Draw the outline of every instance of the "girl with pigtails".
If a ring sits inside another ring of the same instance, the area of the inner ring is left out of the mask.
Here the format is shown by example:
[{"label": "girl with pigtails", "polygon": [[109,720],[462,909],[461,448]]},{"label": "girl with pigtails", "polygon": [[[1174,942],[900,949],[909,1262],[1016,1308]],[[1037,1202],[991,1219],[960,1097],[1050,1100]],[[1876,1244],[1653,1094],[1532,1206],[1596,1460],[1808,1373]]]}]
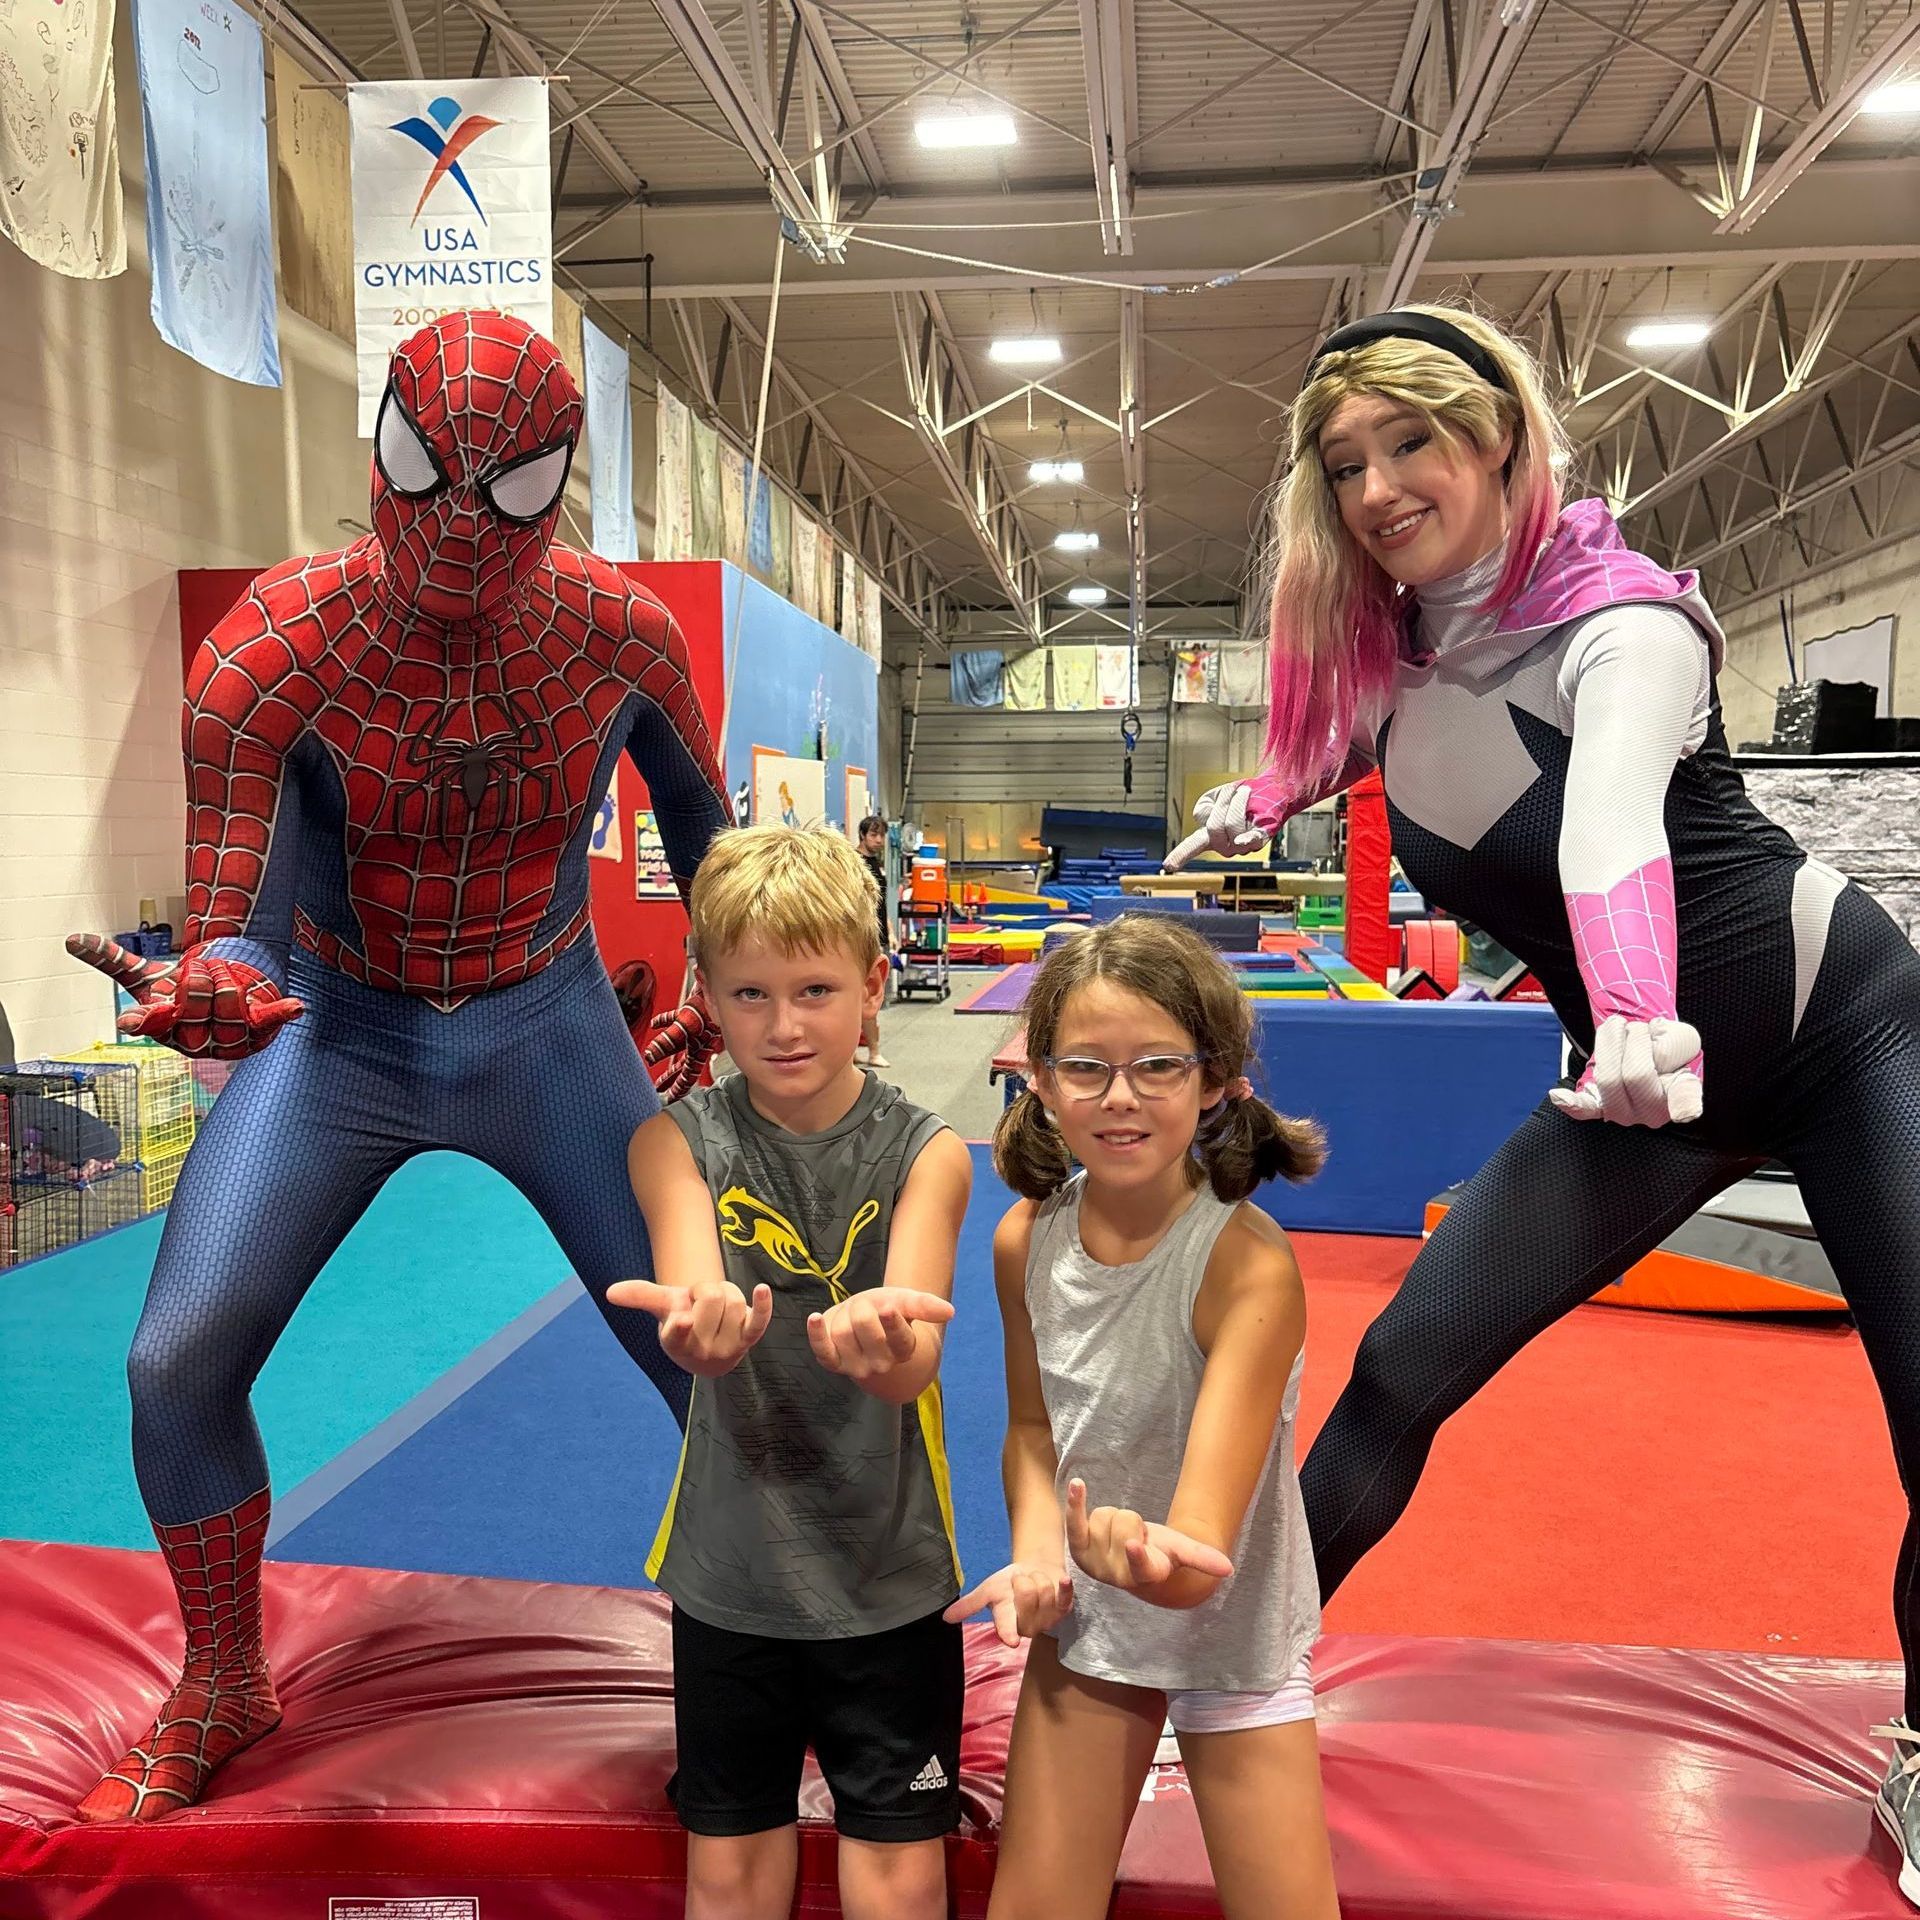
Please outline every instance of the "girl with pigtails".
[{"label": "girl with pigtails", "polygon": [[[1198,830],[1172,857],[1260,846],[1290,814],[1380,767],[1396,855],[1416,888],[1487,929],[1540,979],[1574,1047],[1574,1069],[1469,1184],[1359,1347],[1353,1374],[1301,1472],[1323,1599],[1393,1524],[1410,1499],[1438,1427],[1530,1339],[1623,1272],[1715,1194],[1771,1159],[1790,1167],[1860,1330],[1908,1486],[1920,1449],[1920,958],[1872,898],[1803,851],[1752,805],[1729,758],[1715,684],[1725,641],[1693,574],[1673,575],[1627,545],[1601,501],[1560,502],[1561,433],[1525,348],[1471,310],[1415,306],[1349,324],[1318,347],[1291,415],[1290,465],[1275,504],[1268,770],[1202,799]],[[1895,1570],[1894,1603],[1906,1668],[1905,1712],[1878,1731],[1894,1744],[1876,1811],[1902,1849],[1901,1890],[1920,1905],[1920,1544],[1910,1518]]]},{"label": "girl with pigtails", "polygon": [[1306,1179],[1322,1159],[1318,1129],[1268,1107],[1248,1083],[1251,1010],[1229,969],[1199,936],[1163,915],[1130,915],[1078,934],[1043,961],[1025,1004],[1031,1086],[1006,1113],[994,1138],[995,1166],[1021,1197],[997,1228],[993,1258],[1005,1336],[1009,1423],[1002,1462],[1014,1558],[948,1612],[956,1620],[987,1606],[1003,1642],[1033,1638],[1015,1718],[990,1920],[1090,1920],[1105,1914],[1127,1829],[1166,1722],[1178,1735],[1225,1915],[1338,1920],[1320,1783],[1310,1659],[1320,1611],[1293,1460],[1305,1317],[1301,1284],[1285,1235],[1246,1198],[1269,1178]]}]

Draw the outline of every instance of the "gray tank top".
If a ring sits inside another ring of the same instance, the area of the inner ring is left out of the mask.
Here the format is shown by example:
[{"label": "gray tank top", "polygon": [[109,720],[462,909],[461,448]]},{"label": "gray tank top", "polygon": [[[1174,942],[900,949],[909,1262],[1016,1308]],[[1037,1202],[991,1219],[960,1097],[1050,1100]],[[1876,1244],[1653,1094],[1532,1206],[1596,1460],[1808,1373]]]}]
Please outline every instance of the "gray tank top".
[{"label": "gray tank top", "polygon": [[[1058,1465],[1057,1488],[1064,1509],[1068,1479],[1084,1479],[1090,1504],[1128,1507],[1157,1522],[1166,1520],[1178,1479],[1206,1360],[1192,1332],[1193,1308],[1214,1243],[1237,1209],[1203,1188],[1148,1256],[1122,1266],[1103,1266],[1086,1255],[1078,1227],[1085,1174],[1079,1174],[1039,1209],[1030,1241],[1025,1290]],[[1076,1574],[1074,1607],[1054,1631],[1063,1665],[1090,1677],[1166,1691],[1269,1692],[1283,1686],[1319,1634],[1318,1588],[1295,1466],[1295,1433],[1303,1358],[1292,1369],[1269,1456],[1231,1556],[1237,1570],[1200,1608],[1178,1611],[1158,1608],[1118,1588]]]},{"label": "gray tank top", "polygon": [[892,1210],[916,1157],[945,1123],[872,1074],[853,1108],[832,1128],[802,1135],[779,1128],[752,1108],[743,1076],[735,1075],[670,1107],[714,1198],[726,1276],[748,1296],[764,1281],[775,1297],[769,1330],[731,1373],[694,1382],[679,1469],[646,1571],[689,1615],[709,1626],[772,1638],[850,1638],[888,1630],[942,1609],[960,1590],[939,1382],[904,1407],[887,1404],[814,1361],[805,1322],[853,1292],[884,1284]]}]

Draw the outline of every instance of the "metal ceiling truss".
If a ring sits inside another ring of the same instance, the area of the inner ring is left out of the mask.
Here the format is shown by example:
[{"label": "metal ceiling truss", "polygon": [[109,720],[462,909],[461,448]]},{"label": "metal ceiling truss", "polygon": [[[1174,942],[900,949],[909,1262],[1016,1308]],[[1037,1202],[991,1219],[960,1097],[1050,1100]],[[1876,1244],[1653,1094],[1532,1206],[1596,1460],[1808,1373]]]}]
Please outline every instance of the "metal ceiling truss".
[{"label": "metal ceiling truss", "polygon": [[[788,22],[788,57],[776,88],[780,24],[778,0],[743,0],[741,12],[750,73],[743,75],[702,0],[654,0],[655,8],[692,71],[720,111],[786,221],[791,236],[813,259],[838,263],[844,258],[845,231],[840,219],[841,169],[822,144],[821,78],[813,37],[803,22]],[[810,157],[805,178],[784,151],[783,133],[797,77]],[[803,42],[809,51],[804,63],[792,57]]]},{"label": "metal ceiling truss", "polygon": [[[1715,362],[1713,377],[1723,396],[1667,407],[1665,425],[1649,400],[1600,447],[1600,481],[1639,541],[1664,552],[1672,564],[1709,567],[1717,590],[1737,604],[1791,573],[1800,578],[1897,538],[1920,451],[1920,316],[1904,322],[1859,356],[1826,350],[1823,373],[1809,374],[1805,356],[1776,392],[1691,455],[1675,432],[1710,408],[1724,421],[1734,391],[1750,375]],[[1661,476],[1631,491],[1651,466]]]},{"label": "metal ceiling truss", "polygon": [[[1382,312],[1409,300],[1433,242],[1436,226],[1454,211],[1454,198],[1480,141],[1526,47],[1541,9],[1541,0],[1481,0],[1474,14],[1475,30],[1459,63],[1450,116],[1437,140],[1422,140],[1415,201],[1372,306]],[[1451,25],[1450,6],[1443,0],[1443,15]]]},{"label": "metal ceiling truss", "polygon": [[1089,139],[1103,250],[1109,255],[1133,253],[1133,192],[1129,153],[1137,126],[1137,92],[1133,0],[1078,0],[1089,122]]},{"label": "metal ceiling truss", "polygon": [[[802,382],[776,353],[771,378],[793,404],[802,425],[796,451],[791,444],[786,486],[815,513],[820,515],[880,583],[884,597],[926,637],[939,639],[950,622],[947,584],[936,580],[924,557],[924,547],[886,503],[886,490],[847,445]],[[667,302],[690,384],[727,438],[750,456],[754,424],[746,355],[765,353],[765,338],[735,301],[723,300],[712,346],[699,302]],[[723,402],[728,361],[735,371],[734,420]],[[762,468],[772,473],[771,434],[762,449]]]},{"label": "metal ceiling truss", "polygon": [[991,440],[979,418],[983,411],[937,295],[921,293],[891,295],[897,343],[913,427],[945,490],[960,509],[985,559],[991,578],[1029,636],[1040,638],[1045,590],[1042,569]]},{"label": "metal ceiling truss", "polygon": [[[1920,16],[1900,20],[1864,58],[1858,54],[1867,10],[1860,0],[1853,0],[1838,38],[1834,33],[1835,0],[1825,0],[1821,61],[1816,61],[1802,0],[1737,0],[1642,137],[1641,150],[1652,164],[1714,215],[1718,235],[1746,234],[1852,122],[1867,95],[1899,74],[1920,51]],[[1705,103],[1713,177],[1702,180],[1660,151],[1699,101]],[[1807,97],[1803,113],[1766,106],[1770,89],[1779,93],[1781,71],[1796,65]],[[1751,41],[1745,87],[1732,86],[1721,77],[1733,54]],[[1768,141],[1779,143],[1761,170]],[[1735,108],[1743,109],[1744,125],[1734,124]]]}]

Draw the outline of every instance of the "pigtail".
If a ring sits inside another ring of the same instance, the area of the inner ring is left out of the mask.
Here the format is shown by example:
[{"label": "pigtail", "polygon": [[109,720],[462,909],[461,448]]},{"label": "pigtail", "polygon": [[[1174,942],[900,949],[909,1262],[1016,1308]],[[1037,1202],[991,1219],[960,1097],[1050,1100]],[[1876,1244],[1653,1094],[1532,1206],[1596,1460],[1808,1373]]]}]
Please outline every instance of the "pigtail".
[{"label": "pigtail", "polygon": [[1040,1096],[1029,1088],[1004,1112],[994,1131],[993,1164],[1003,1182],[1024,1197],[1038,1201],[1047,1199],[1066,1183],[1074,1166],[1065,1141],[1048,1120]]},{"label": "pigtail", "polygon": [[1257,1096],[1225,1099],[1197,1136],[1194,1150],[1214,1194],[1223,1202],[1234,1203],[1247,1199],[1259,1186],[1277,1177],[1298,1183],[1314,1176],[1323,1164],[1326,1150],[1323,1130],[1312,1120],[1283,1115]]}]

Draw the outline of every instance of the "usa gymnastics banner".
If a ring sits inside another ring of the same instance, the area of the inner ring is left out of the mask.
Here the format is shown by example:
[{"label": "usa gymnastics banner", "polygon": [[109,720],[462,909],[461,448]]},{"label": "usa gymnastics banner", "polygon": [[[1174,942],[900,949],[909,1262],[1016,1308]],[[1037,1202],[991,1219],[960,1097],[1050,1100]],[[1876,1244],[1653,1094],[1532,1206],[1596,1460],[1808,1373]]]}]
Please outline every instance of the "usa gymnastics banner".
[{"label": "usa gymnastics banner", "polygon": [[350,89],[359,433],[372,437],[391,352],[420,327],[450,311],[474,307],[512,314],[551,338],[553,323],[548,84],[538,76],[486,79],[358,84]]}]

